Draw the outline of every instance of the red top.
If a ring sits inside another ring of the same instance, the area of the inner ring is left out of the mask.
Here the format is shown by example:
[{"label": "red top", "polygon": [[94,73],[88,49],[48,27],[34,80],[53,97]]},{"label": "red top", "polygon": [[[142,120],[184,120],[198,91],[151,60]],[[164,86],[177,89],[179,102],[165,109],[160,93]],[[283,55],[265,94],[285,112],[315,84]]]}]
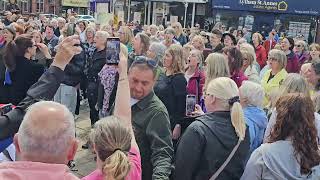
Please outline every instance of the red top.
[{"label": "red top", "polygon": [[[188,94],[197,95],[197,90],[199,94],[198,100],[199,99],[202,97],[203,93],[203,89],[205,82],[205,73],[203,71],[199,70],[197,70],[194,74],[189,80],[187,83],[187,92]],[[197,89],[197,85],[199,83],[198,87]]]},{"label": "red top", "polygon": [[275,45],[276,45],[276,41],[274,40],[273,39],[271,44],[270,41],[271,40],[267,40],[263,43],[263,47],[265,48],[267,56],[268,56],[269,51],[273,49],[274,49]]},{"label": "red top", "polygon": [[286,71],[289,73],[299,73],[300,70],[299,59],[297,55],[291,51],[291,53],[287,55],[287,62]]},{"label": "red top", "polygon": [[261,45],[257,46],[255,49],[256,55],[256,59],[258,63],[259,64],[261,69],[266,65],[267,56],[266,49]]},{"label": "red top", "polygon": [[239,87],[241,86],[243,81],[248,80],[248,78],[244,75],[245,74],[241,71],[237,72],[234,72],[232,76],[231,75],[231,79],[235,81],[238,87]]}]

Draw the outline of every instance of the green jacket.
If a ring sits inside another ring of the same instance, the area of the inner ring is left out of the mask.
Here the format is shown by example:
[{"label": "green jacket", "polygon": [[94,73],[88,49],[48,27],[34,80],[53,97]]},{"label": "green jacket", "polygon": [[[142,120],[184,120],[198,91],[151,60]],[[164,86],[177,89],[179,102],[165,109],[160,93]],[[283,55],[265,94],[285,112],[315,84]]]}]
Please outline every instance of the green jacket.
[{"label": "green jacket", "polygon": [[158,97],[152,92],[151,93],[134,105],[132,107],[132,118],[135,135],[140,151],[142,163],[142,180],[165,180],[169,179],[171,172],[171,166],[174,154],[172,140],[172,136],[170,128],[170,122],[168,113],[166,108]]}]

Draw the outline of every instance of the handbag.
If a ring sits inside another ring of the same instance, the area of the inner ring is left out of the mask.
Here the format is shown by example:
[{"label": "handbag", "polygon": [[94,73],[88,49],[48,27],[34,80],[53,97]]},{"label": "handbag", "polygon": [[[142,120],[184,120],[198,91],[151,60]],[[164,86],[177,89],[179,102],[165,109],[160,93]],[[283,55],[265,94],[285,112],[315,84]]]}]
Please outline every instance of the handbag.
[{"label": "handbag", "polygon": [[209,180],[215,180],[220,174],[228,164],[234,155],[240,145],[241,141],[239,138],[237,143],[230,154],[229,155],[227,159],[225,161],[220,167],[213,175]]}]

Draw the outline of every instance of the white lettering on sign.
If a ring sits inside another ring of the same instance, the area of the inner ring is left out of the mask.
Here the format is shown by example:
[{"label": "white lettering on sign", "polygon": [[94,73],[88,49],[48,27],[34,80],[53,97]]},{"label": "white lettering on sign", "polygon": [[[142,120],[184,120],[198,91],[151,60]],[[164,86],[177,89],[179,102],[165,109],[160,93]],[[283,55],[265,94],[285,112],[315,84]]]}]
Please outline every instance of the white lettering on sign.
[{"label": "white lettering on sign", "polygon": [[243,4],[248,5],[256,5],[257,3],[257,1],[253,0],[240,0],[239,3],[243,5]]}]

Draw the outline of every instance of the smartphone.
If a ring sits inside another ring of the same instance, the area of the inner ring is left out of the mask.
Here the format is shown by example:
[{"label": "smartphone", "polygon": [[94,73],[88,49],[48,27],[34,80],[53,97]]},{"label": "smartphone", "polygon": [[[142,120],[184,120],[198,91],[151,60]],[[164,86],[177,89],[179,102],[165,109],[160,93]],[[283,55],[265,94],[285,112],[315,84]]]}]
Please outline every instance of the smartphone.
[{"label": "smartphone", "polygon": [[196,96],[194,95],[187,95],[186,98],[186,116],[190,116],[193,114],[191,113],[195,111],[196,100]]},{"label": "smartphone", "polygon": [[120,39],[116,37],[110,37],[112,38],[107,38],[106,47],[106,64],[111,65],[118,65],[120,60],[119,53],[120,55]]},{"label": "smartphone", "polygon": [[67,32],[67,37],[71,36],[75,34],[75,25],[71,23],[69,25],[68,23]]}]

